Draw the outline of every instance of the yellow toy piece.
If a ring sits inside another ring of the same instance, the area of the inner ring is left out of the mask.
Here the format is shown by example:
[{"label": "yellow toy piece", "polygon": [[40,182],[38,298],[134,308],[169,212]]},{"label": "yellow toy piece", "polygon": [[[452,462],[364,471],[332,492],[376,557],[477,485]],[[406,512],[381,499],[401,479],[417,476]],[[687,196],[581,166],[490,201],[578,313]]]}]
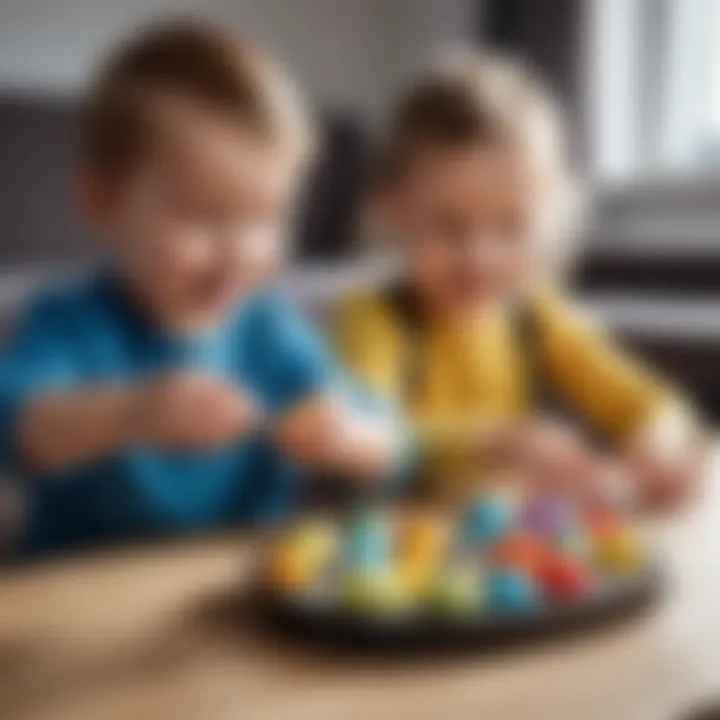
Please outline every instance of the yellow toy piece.
[{"label": "yellow toy piece", "polygon": [[432,606],[440,612],[453,616],[466,616],[479,612],[484,604],[484,598],[482,574],[474,568],[467,566],[454,566],[446,569],[435,578],[435,582],[431,590],[430,598]]},{"label": "yellow toy piece", "polygon": [[398,574],[387,568],[382,570],[372,571],[364,571],[356,573],[347,578],[345,589],[345,600],[348,607],[359,612],[375,615],[393,614],[405,611],[410,608],[413,603],[412,595],[407,592]]},{"label": "yellow toy piece", "polygon": [[397,559],[397,572],[406,591],[417,598],[425,595],[431,584],[448,549],[450,536],[447,525],[436,518],[422,515],[404,519],[401,532],[399,553]]},{"label": "yellow toy piece", "polygon": [[405,559],[418,560],[422,559],[427,563],[435,563],[446,552],[449,542],[449,532],[446,524],[436,518],[424,516],[417,516],[406,519],[403,524],[401,539],[401,556]]},{"label": "yellow toy piece", "polygon": [[296,548],[297,552],[306,557],[308,562],[315,568],[325,565],[336,551],[338,544],[337,534],[333,525],[329,522],[317,521],[312,521],[303,524],[297,529],[290,541]]},{"label": "yellow toy piece", "polygon": [[598,562],[603,569],[619,575],[629,575],[639,570],[642,566],[645,559],[639,542],[634,533],[628,527],[620,527],[598,540],[597,548]]},{"label": "yellow toy piece", "polygon": [[329,523],[315,521],[302,524],[287,536],[282,539],[272,553],[270,565],[270,580],[273,585],[286,592],[296,592],[307,588],[314,580],[331,559],[337,548],[337,536],[334,527]]},{"label": "yellow toy piece", "polygon": [[294,593],[301,590],[308,586],[313,578],[312,567],[308,559],[294,548],[286,545],[276,549],[271,557],[269,579],[272,585],[281,591]]},{"label": "yellow toy piece", "polygon": [[419,557],[417,558],[407,558],[400,562],[397,571],[402,585],[407,592],[417,597],[423,596],[430,586],[437,571],[437,563],[429,563],[425,558]]}]

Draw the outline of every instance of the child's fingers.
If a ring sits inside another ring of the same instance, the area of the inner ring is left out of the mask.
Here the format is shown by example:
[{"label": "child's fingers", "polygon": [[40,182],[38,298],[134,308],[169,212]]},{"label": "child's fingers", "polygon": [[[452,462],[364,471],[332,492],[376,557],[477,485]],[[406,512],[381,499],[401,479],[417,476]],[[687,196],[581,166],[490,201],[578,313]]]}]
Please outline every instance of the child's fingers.
[{"label": "child's fingers", "polygon": [[687,472],[680,469],[663,468],[651,473],[646,474],[642,481],[641,492],[645,506],[649,509],[657,511],[664,511],[677,507],[687,501],[693,495],[695,488],[694,484],[687,481]]},{"label": "child's fingers", "polygon": [[339,423],[330,421],[322,414],[308,413],[304,411],[295,413],[279,423],[276,433],[276,440],[286,453],[301,463],[316,466],[324,464],[338,442]]},{"label": "child's fingers", "polygon": [[646,508],[658,511],[665,510],[681,505],[691,499],[698,489],[703,460],[688,453],[662,456],[649,449],[637,450],[629,455],[628,466],[633,472],[641,499]]},{"label": "child's fingers", "polygon": [[260,414],[254,402],[234,387],[211,378],[202,378],[176,386],[174,397],[169,398],[164,413],[158,420],[158,431],[171,444],[194,448],[218,446],[244,436],[260,422]]},{"label": "child's fingers", "polygon": [[284,452],[298,462],[318,469],[332,465],[340,446],[340,439],[336,433],[329,433],[304,432],[286,436],[280,438],[279,443]]}]

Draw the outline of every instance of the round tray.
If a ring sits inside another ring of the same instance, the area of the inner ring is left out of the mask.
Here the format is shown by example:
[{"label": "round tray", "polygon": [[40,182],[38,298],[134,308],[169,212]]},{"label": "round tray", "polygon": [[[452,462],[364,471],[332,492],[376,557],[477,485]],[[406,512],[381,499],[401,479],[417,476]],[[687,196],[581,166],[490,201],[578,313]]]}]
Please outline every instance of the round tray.
[{"label": "round tray", "polygon": [[251,608],[263,621],[284,634],[351,649],[387,652],[391,651],[446,650],[467,650],[482,652],[549,639],[597,628],[634,616],[650,606],[660,595],[664,582],[658,563],[654,562],[631,578],[605,585],[584,600],[560,604],[546,604],[533,611],[508,613],[489,612],[468,618],[449,618],[428,612],[422,612],[385,616],[357,614],[340,607],[330,608],[296,602],[275,593],[261,582],[254,586],[251,598]]}]

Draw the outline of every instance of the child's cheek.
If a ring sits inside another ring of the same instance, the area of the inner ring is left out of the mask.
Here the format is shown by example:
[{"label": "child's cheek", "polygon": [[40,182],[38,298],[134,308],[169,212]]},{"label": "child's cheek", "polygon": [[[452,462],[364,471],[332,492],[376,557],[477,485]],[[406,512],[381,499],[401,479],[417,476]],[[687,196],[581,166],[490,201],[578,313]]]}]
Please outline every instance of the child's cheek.
[{"label": "child's cheek", "polygon": [[410,264],[414,282],[423,294],[432,296],[438,299],[445,295],[449,294],[453,280],[453,264],[451,254],[444,249],[441,243],[429,243],[425,245],[420,244],[413,253]]},{"label": "child's cheek", "polygon": [[202,272],[215,263],[217,253],[215,244],[209,234],[198,230],[189,230],[177,234],[165,244],[165,249],[168,265],[178,273],[191,274]]},{"label": "child's cheek", "polygon": [[259,227],[246,231],[237,240],[235,244],[234,262],[235,276],[244,284],[255,284],[263,282],[273,276],[283,261],[286,249],[284,239],[275,229],[268,227]]},{"label": "child's cheek", "polygon": [[488,257],[485,275],[490,293],[501,298],[522,288],[527,272],[528,260],[523,242],[515,238],[497,241]]},{"label": "child's cheek", "polygon": [[176,228],[167,228],[166,232],[161,232],[152,245],[149,265],[157,280],[162,279],[162,284],[175,293],[182,293],[184,288],[193,284],[198,276],[202,275],[213,262],[213,245],[203,233],[190,231],[180,231]]}]

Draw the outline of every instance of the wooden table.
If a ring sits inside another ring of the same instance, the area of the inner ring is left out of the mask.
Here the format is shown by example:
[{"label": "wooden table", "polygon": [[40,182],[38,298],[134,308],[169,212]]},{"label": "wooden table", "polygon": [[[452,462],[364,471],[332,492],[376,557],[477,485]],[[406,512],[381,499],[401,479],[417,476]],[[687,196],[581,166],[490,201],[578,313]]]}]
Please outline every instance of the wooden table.
[{"label": "wooden table", "polygon": [[667,559],[673,581],[666,599],[657,610],[641,620],[550,646],[484,659],[383,663],[339,658],[292,644],[269,641],[237,612],[232,601],[252,556],[248,540],[236,537],[136,550],[5,572],[0,578],[0,720],[233,720],[346,720],[423,719],[552,720],[669,720],[698,700],[720,693],[720,452],[700,502],[686,513],[652,529]]}]

